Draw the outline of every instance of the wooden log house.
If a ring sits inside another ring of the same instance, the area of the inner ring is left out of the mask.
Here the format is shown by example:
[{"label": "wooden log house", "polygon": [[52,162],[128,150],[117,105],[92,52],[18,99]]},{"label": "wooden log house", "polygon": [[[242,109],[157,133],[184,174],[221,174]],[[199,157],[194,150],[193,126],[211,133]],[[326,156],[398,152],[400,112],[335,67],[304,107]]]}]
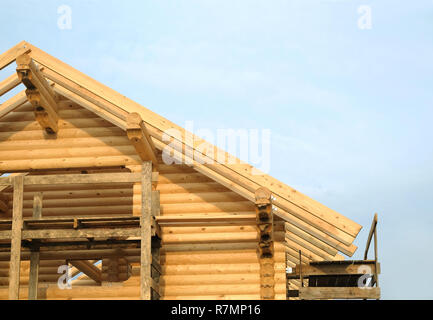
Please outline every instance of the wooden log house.
[{"label": "wooden log house", "polygon": [[[24,41],[0,55],[0,70],[12,64],[17,65],[13,73],[0,82],[0,96],[23,84],[23,90],[0,104],[0,255],[0,299],[287,299],[287,289],[300,289],[302,279],[286,279],[286,268],[295,268],[301,251],[301,264],[316,261],[342,261],[343,255],[352,256],[357,248],[353,243],[362,226],[266,174],[253,174],[253,167],[239,160],[232,164],[226,161],[230,155],[214,147],[214,154],[224,156],[212,158],[196,148],[204,141],[195,136],[192,142],[185,138],[186,130],[85,75],[34,46]],[[162,159],[162,151],[169,144],[162,136],[171,127],[182,133],[182,139],[172,135],[172,156],[188,164],[166,164]],[[68,266],[71,278],[71,289],[64,289],[61,270],[61,266]],[[200,161],[186,152],[187,148],[197,152]]]}]

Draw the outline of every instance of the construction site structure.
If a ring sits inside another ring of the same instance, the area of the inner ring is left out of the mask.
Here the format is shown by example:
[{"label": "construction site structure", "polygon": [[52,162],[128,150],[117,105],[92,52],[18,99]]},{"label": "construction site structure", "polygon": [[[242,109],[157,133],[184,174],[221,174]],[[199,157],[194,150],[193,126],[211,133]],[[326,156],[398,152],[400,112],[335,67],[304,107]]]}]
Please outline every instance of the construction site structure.
[{"label": "construction site structure", "polygon": [[[287,268],[297,268],[300,250],[302,268],[326,269],[327,262],[345,263],[343,255],[352,256],[357,248],[353,243],[362,227],[357,223],[220,149],[28,43],[24,41],[0,55],[0,70],[14,69],[0,83],[0,204],[0,299],[287,299],[289,290],[299,290],[299,298],[306,298],[303,292],[313,286],[305,288],[299,278],[287,279]],[[303,278],[314,276],[303,269]],[[368,264],[378,273],[376,264]],[[336,289],[334,297],[341,297]]]}]

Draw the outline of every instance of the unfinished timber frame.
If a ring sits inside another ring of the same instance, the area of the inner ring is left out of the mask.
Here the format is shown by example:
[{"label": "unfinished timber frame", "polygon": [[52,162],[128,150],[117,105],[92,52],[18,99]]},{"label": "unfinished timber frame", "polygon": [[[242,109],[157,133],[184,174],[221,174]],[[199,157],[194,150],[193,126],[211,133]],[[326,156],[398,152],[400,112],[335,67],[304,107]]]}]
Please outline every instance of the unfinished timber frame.
[{"label": "unfinished timber frame", "polygon": [[[0,84],[0,299],[286,299],[288,290],[301,290],[308,279],[287,279],[286,268],[318,262],[343,261],[345,255],[351,257],[357,249],[353,242],[362,228],[359,224],[203,140],[166,119],[24,41],[0,55],[0,69],[10,73]],[[71,285],[71,290],[61,290],[60,285]],[[63,273],[65,265],[69,273]]]}]

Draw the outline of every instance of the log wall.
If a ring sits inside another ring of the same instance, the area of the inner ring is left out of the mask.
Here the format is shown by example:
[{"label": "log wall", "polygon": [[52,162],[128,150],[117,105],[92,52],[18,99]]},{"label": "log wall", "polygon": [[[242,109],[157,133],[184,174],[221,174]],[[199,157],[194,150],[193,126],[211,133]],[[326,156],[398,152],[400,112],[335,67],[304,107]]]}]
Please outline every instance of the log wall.
[{"label": "log wall", "polygon": [[[260,267],[256,250],[258,238],[256,226],[162,227],[161,265],[163,273],[160,282],[161,299],[260,299]],[[0,119],[0,171],[6,172],[43,170],[37,174],[44,174],[44,169],[59,169],[74,172],[70,169],[119,167],[141,164],[138,156],[123,131],[73,103],[63,102],[60,106],[59,132],[56,139],[48,138],[35,120],[30,106],[26,104],[10,114]],[[254,214],[254,204],[186,165],[165,165],[159,156],[159,179],[157,188],[160,192],[161,212],[162,216],[198,214],[209,216],[218,215]],[[140,210],[139,203],[140,185],[117,184],[108,186],[83,185],[31,186],[24,188],[24,217],[32,215],[33,196],[34,192],[43,192],[43,216],[118,215],[130,215]],[[100,286],[85,276],[74,282],[73,290],[60,290],[56,285],[59,275],[57,269],[64,261],[42,261],[39,271],[40,287],[50,286],[39,295],[41,299],[138,299],[140,295],[139,257],[131,257],[132,273],[127,281],[119,283],[104,283]],[[275,246],[275,299],[285,299],[285,268],[284,225],[281,220],[276,220],[274,228]],[[7,282],[8,262],[0,262],[0,299],[7,299]],[[28,262],[22,262],[20,299],[27,299]],[[7,200],[11,200],[11,192],[6,190],[4,194]],[[10,208],[4,216],[11,216]]]}]

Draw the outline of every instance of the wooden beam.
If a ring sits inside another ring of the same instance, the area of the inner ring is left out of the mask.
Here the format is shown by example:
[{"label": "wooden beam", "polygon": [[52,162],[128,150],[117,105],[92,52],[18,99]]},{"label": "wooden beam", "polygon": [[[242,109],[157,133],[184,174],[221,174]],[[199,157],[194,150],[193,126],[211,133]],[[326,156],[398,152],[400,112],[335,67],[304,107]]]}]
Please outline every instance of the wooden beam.
[{"label": "wooden beam", "polygon": [[274,260],[273,221],[271,197],[272,197],[271,192],[266,188],[259,188],[255,193],[255,200],[256,220],[258,231],[258,236],[259,240],[258,247],[258,254],[260,266],[260,291],[261,299],[270,300],[275,299],[275,282],[274,278],[275,274]]},{"label": "wooden beam", "polygon": [[[331,275],[360,275],[365,274],[358,268],[364,267],[362,270],[365,270],[365,266],[366,267],[371,268],[371,272],[374,273],[376,272],[376,268],[373,260],[371,263],[357,264],[332,264],[316,265],[302,264],[302,274],[306,279],[310,276]],[[289,275],[294,276],[300,276],[300,267],[299,262],[293,270],[292,268],[293,272]],[[380,264],[378,264],[378,273],[380,273]]]},{"label": "wooden beam", "polygon": [[[22,239],[30,240],[31,239],[57,239],[66,238],[70,239],[79,238],[110,238],[133,237],[140,237],[140,228],[109,229],[111,228],[102,229],[104,228],[86,228],[84,229],[63,229],[41,230],[22,230]],[[13,233],[13,231],[0,231],[0,240],[4,240],[9,239]]]},{"label": "wooden beam", "polygon": [[[117,248],[113,249],[91,249],[69,250],[40,250],[40,260],[62,260],[66,259],[79,260],[86,260],[107,258],[116,257],[127,257],[132,256],[139,257],[141,252],[140,248],[130,248],[126,249],[122,248]],[[23,250],[21,253],[21,260],[30,260],[31,251],[27,250]],[[11,256],[10,252],[0,252],[0,261],[8,261]]]},{"label": "wooden beam", "polygon": [[[32,248],[30,256],[30,265],[29,278],[28,291],[29,289],[28,298],[30,300],[37,300],[38,286],[39,264],[39,260],[40,252],[39,254],[38,240],[32,243],[37,247]],[[36,220],[41,219],[42,215],[42,206],[43,192],[38,192],[34,194],[33,213],[32,218]]]},{"label": "wooden beam", "polygon": [[0,192],[2,192],[12,186],[12,178],[16,176],[24,176],[28,174],[29,173],[12,173],[7,177],[0,177]]},{"label": "wooden beam", "polygon": [[[35,185],[48,185],[71,184],[97,184],[120,183],[132,183],[136,182],[141,181],[141,175],[138,173],[111,173],[89,174],[81,174],[59,175],[51,175],[29,176],[25,176],[24,181],[25,186]],[[11,181],[11,177],[0,177],[0,185],[9,185]],[[153,181],[157,181],[159,176],[157,172],[153,172],[151,176]]]},{"label": "wooden beam", "polygon": [[250,225],[256,225],[256,215],[254,214],[235,215],[207,216],[200,214],[190,214],[188,215],[160,216],[156,217],[156,220],[159,225],[163,227],[172,226],[180,227],[203,226],[220,226],[239,225],[243,226]]},{"label": "wooden beam", "polygon": [[366,245],[366,248],[364,254],[364,260],[366,260],[368,256],[368,253],[371,241],[376,229],[378,219],[377,214],[378,213],[375,213],[369,233]]},{"label": "wooden beam", "polygon": [[0,81],[0,96],[1,96],[13,89],[20,84],[20,80],[17,75],[18,74],[14,74],[2,81]]},{"label": "wooden beam", "polygon": [[354,287],[304,287],[299,289],[299,298],[307,300],[324,299],[380,299],[380,288],[376,287],[370,287],[365,289]]},{"label": "wooden beam", "polygon": [[21,82],[27,87],[26,94],[28,99],[34,107],[36,119],[48,134],[52,134],[58,132],[58,126],[57,99],[56,95],[44,77],[40,72],[39,69],[28,54],[22,54],[16,58],[17,68],[17,75]]},{"label": "wooden beam", "polygon": [[86,109],[94,113],[118,127],[126,131],[126,121],[100,107],[94,103],[73,92],[59,84],[55,83],[53,87],[53,91],[76,103]]},{"label": "wooden beam", "polygon": [[80,271],[87,275],[90,278],[99,284],[101,283],[102,279],[102,275],[101,270],[94,265],[94,264],[87,260],[69,260],[69,263]]},{"label": "wooden beam", "polygon": [[27,53],[31,51],[31,47],[24,41],[23,41],[18,44],[12,48],[0,55],[0,70],[1,70],[9,65],[15,61],[16,57],[22,54]]},{"label": "wooden beam", "polygon": [[152,227],[151,225],[152,233],[152,237],[156,236],[161,237],[162,233],[160,225],[156,222],[156,218],[160,216],[160,191],[158,190],[153,190],[151,193],[151,205]]},{"label": "wooden beam", "polygon": [[[83,104],[82,106],[86,108],[91,105],[90,110],[96,113],[108,121],[111,119],[105,117],[109,114],[108,113],[123,121],[121,128],[126,131],[126,119],[128,112],[115,105],[110,103],[94,93],[90,91],[85,87],[81,86],[75,82],[65,77],[49,68],[42,66],[40,69],[43,75],[48,79],[55,83],[54,90],[60,90],[64,93],[56,92],[62,95],[68,96],[71,100],[84,101],[90,102],[90,104]],[[100,108],[98,110],[94,107]],[[72,92],[75,95],[71,95]],[[97,113],[101,111],[101,114]]]},{"label": "wooden beam", "polygon": [[26,101],[27,103],[27,97],[25,91],[21,91],[21,92],[11,98],[0,105],[0,118],[13,111],[17,108],[24,104]]},{"label": "wooden beam", "polygon": [[152,161],[153,167],[156,171],[158,165],[158,161],[156,155],[156,150],[154,145],[143,121],[138,113],[130,113],[127,117],[127,127],[126,131],[129,139],[134,146],[138,154],[143,161]]},{"label": "wooden beam", "polygon": [[12,231],[10,232],[11,246],[10,260],[9,279],[9,300],[18,300],[19,298],[20,265],[21,257],[21,238],[23,223],[23,200],[24,178],[23,176],[15,176],[13,182],[13,203],[12,226]]},{"label": "wooden beam", "polygon": [[152,174],[152,164],[149,160],[143,163],[142,170],[141,193],[142,194],[141,201],[141,243],[140,275],[140,298],[143,300],[151,300],[151,222],[152,204],[151,200],[152,190],[151,178]]},{"label": "wooden beam", "polygon": [[33,214],[32,218],[35,220],[40,220],[42,217],[42,209],[43,203],[42,205],[43,198],[43,194],[42,192],[38,192],[34,194],[33,207]]}]

